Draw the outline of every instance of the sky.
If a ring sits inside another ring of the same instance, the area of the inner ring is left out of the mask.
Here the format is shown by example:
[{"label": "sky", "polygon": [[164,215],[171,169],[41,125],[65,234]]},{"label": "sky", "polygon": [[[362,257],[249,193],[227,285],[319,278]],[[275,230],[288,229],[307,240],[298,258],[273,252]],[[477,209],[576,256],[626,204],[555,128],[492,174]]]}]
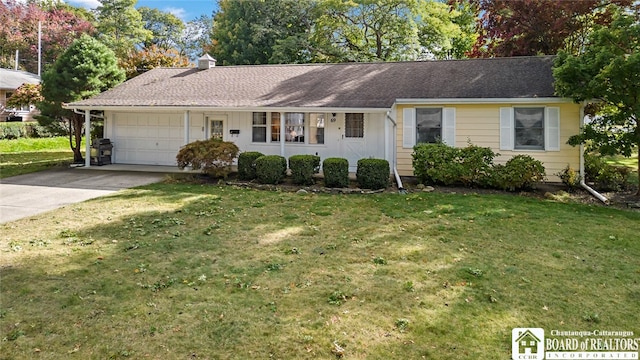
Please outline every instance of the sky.
[{"label": "sky", "polygon": [[[171,13],[186,22],[194,19],[202,15],[212,16],[212,13],[217,4],[217,0],[137,0],[136,8],[145,6],[152,8],[156,8],[163,11]],[[94,9],[101,4],[98,0],[64,0],[71,5],[83,7],[91,9]]]}]

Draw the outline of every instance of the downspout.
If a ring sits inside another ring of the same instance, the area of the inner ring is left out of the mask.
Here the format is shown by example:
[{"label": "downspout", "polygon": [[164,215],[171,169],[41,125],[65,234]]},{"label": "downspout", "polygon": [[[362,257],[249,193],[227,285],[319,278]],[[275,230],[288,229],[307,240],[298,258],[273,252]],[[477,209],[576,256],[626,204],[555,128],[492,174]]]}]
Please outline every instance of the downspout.
[{"label": "downspout", "polygon": [[390,115],[390,111],[387,110],[386,117],[393,125],[393,135],[392,148],[393,170],[394,174],[398,187],[398,192],[405,195],[406,191],[404,188],[396,166],[397,158],[396,138],[397,132],[397,124],[394,119]]},{"label": "downspout", "polygon": [[[609,200],[604,196],[586,184],[585,179],[585,170],[584,161],[585,163],[584,154],[584,144],[580,144],[579,152],[580,156],[579,171],[581,176],[580,181],[580,186],[586,190],[595,197],[602,202],[607,205],[609,204]],[[581,104],[579,113],[580,119],[580,128],[582,132],[584,125],[585,110],[586,101]]]}]

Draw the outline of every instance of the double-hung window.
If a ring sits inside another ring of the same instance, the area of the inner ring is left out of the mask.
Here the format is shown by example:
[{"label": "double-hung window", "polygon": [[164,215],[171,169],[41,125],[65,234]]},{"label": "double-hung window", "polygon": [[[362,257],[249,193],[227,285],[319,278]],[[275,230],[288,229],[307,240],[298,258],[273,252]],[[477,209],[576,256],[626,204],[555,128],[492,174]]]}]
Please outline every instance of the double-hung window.
[{"label": "double-hung window", "polygon": [[266,122],[267,117],[266,112],[253,112],[252,133],[252,142],[266,142],[267,134],[267,120]]},{"label": "double-hung window", "polygon": [[272,112],[271,115],[270,119],[271,137],[271,142],[280,142],[280,113],[274,112]]},{"label": "double-hung window", "polygon": [[300,143],[305,143],[305,129],[304,119],[305,121],[304,113],[285,113],[285,141],[289,142]]},{"label": "double-hung window", "polygon": [[455,146],[456,128],[456,109],[444,107],[427,107],[423,108],[407,108],[403,109],[403,128],[403,148],[411,148],[419,143],[434,143],[440,141],[450,146]]},{"label": "double-hung window", "polygon": [[322,113],[309,113],[309,144],[324,144],[324,134],[326,114]]},{"label": "double-hung window", "polygon": [[560,151],[560,119],[559,108],[555,107],[505,107],[500,109],[500,150],[514,150],[527,151],[531,150],[548,151]]},{"label": "double-hung window", "polygon": [[418,108],[416,111],[416,143],[435,143],[442,140],[442,108]]}]

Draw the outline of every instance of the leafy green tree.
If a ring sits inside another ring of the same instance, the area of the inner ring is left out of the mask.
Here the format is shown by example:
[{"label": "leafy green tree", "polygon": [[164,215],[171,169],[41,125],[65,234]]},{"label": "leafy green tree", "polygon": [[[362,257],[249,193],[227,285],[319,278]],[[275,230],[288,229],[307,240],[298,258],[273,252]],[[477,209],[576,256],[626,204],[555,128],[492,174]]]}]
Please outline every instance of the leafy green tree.
[{"label": "leafy green tree", "polygon": [[213,40],[211,53],[222,65],[245,64],[289,63],[307,62],[310,60],[307,43],[308,35],[312,22],[310,18],[312,9],[315,2],[308,0],[275,0],[263,1],[241,0],[219,0],[219,11],[214,15]]},{"label": "leafy green tree", "polygon": [[321,13],[313,33],[314,42],[318,45],[318,60],[323,61],[341,62],[352,61],[381,61],[414,60],[420,55],[420,43],[418,33],[417,15],[419,2],[414,0],[382,0],[378,1],[364,0],[343,1],[339,0],[328,0],[321,3]]},{"label": "leafy green tree", "polygon": [[[554,66],[555,87],[558,95],[572,98],[577,102],[596,100],[601,110],[594,120],[584,128],[581,134],[571,137],[568,143],[576,145],[590,141],[604,155],[620,154],[630,157],[634,149],[640,149],[640,15],[620,12],[610,25],[602,27],[591,34],[584,52],[578,55],[573,55],[565,51],[560,52]],[[637,161],[640,166],[640,153]],[[640,188],[636,195],[640,196]]]},{"label": "leafy green tree", "polygon": [[175,47],[179,41],[181,34],[185,29],[185,25],[183,21],[171,13],[165,12],[158,9],[146,7],[141,7],[137,9],[141,15],[144,26],[145,29],[151,32],[151,36],[143,41],[144,48],[148,48],[154,45],[162,49],[169,49]]},{"label": "leafy green tree", "polygon": [[100,35],[99,39],[115,52],[119,59],[125,58],[129,52],[133,50],[136,44],[144,43],[152,38],[152,32],[146,29],[141,14],[136,10],[134,6],[138,0],[100,0],[102,5],[97,8],[97,29]]},{"label": "leafy green tree", "polygon": [[70,47],[62,54],[50,69],[42,75],[42,95],[45,100],[38,104],[42,114],[38,120],[44,125],[64,121],[68,122],[70,146],[74,153],[74,162],[82,162],[83,158],[80,149],[84,120],[84,115],[62,108],[62,104],[89,98],[114,86],[125,80],[125,72],[118,67],[116,57],[113,51],[97,40],[87,35],[83,35],[72,43]]},{"label": "leafy green tree", "polygon": [[314,26],[311,42],[314,46],[316,61],[342,62],[347,61],[384,61],[415,60],[425,58],[460,58],[470,49],[476,37],[474,22],[474,14],[469,6],[457,5],[448,5],[444,2],[432,0],[328,0],[319,3],[318,20]]}]

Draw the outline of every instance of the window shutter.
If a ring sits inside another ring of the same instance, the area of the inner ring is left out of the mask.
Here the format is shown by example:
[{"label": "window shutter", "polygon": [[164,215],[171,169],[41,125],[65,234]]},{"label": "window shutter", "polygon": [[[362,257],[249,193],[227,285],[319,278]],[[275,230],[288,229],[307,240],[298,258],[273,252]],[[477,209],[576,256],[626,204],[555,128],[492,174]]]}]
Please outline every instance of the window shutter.
[{"label": "window shutter", "polygon": [[514,146],[514,120],[513,108],[509,107],[501,107],[500,110],[500,150],[513,150]]},{"label": "window shutter", "polygon": [[403,111],[403,148],[413,148],[416,142],[416,123],[415,119],[416,115],[415,108],[405,108]]},{"label": "window shutter", "polygon": [[450,146],[455,147],[455,143],[456,109],[454,108],[443,108],[442,127],[442,140],[445,144]]},{"label": "window shutter", "polygon": [[558,107],[546,107],[545,126],[545,150],[550,151],[560,151],[560,117],[559,113],[560,111]]}]

